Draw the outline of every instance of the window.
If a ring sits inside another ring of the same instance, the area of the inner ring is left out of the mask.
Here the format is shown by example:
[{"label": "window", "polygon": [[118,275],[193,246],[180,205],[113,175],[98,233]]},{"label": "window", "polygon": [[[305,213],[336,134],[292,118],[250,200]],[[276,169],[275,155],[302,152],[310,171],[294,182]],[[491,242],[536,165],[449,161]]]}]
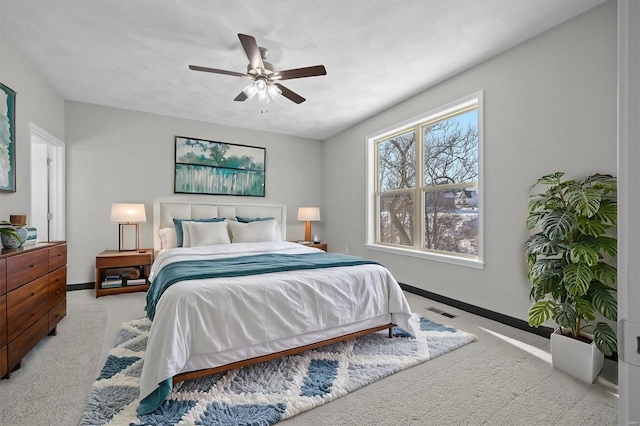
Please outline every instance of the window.
[{"label": "window", "polygon": [[482,93],[478,93],[368,137],[367,143],[368,153],[367,247],[482,268],[482,212],[481,191]]}]

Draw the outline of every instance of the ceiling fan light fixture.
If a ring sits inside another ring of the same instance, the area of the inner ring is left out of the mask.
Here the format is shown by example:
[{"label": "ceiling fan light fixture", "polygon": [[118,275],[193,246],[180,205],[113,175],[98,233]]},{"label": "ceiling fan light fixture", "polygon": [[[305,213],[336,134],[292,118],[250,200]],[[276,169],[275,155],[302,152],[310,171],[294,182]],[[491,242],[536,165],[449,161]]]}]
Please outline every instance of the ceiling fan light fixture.
[{"label": "ceiling fan light fixture", "polygon": [[282,92],[277,86],[273,85],[269,85],[267,88],[267,92],[270,98],[274,101],[278,100],[282,94]]},{"label": "ceiling fan light fixture", "polygon": [[257,95],[259,104],[268,104],[270,101],[271,100],[269,96],[266,91],[267,90],[261,90],[263,91],[258,91]]},{"label": "ceiling fan light fixture", "polygon": [[246,86],[243,90],[244,94],[246,95],[248,99],[253,99],[257,92],[257,90],[255,86],[255,82]]}]

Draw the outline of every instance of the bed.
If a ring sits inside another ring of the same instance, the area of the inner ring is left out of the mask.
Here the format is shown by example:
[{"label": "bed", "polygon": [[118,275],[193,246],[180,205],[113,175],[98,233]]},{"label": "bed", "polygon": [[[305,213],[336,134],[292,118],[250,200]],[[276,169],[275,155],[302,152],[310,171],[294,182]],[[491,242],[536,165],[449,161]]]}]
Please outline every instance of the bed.
[{"label": "bed", "polygon": [[[231,205],[171,200],[154,203],[154,248],[157,253],[150,275],[151,286],[147,295],[147,315],[152,321],[140,383],[140,415],[156,409],[170,392],[173,383],[309,349],[337,341],[387,329],[397,325],[411,332],[411,310],[398,284],[387,269],[376,262],[335,253],[325,253],[317,249],[286,241],[286,207],[279,205]],[[184,219],[180,248],[169,234],[178,229],[173,219]]]}]

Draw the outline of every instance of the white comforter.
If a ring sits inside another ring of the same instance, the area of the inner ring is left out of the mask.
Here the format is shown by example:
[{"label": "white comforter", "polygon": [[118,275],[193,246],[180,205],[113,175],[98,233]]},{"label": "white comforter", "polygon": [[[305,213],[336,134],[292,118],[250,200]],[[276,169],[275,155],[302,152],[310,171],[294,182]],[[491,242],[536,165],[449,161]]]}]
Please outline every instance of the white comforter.
[{"label": "white comforter", "polygon": [[[388,270],[378,265],[355,266],[283,272],[228,278],[204,279],[178,282],[167,289],[158,302],[147,345],[146,354],[140,381],[140,399],[144,398],[155,390],[160,382],[182,372],[225,365],[247,355],[255,356],[261,345],[268,348],[270,342],[329,329],[337,329],[356,323],[366,324],[370,320],[386,315],[394,323],[409,331],[413,330],[409,322],[411,310],[399,286]],[[201,247],[169,249],[161,251],[151,268],[150,281],[163,266],[177,261],[242,256],[273,252],[294,254],[311,252],[317,249],[283,241],[268,243],[239,243]]]}]

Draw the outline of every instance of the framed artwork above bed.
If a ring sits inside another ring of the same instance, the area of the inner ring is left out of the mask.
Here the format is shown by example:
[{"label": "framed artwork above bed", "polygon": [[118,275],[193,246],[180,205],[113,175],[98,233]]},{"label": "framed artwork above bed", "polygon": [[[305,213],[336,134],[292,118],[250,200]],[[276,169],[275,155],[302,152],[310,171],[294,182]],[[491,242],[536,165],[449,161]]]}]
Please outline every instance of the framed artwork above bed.
[{"label": "framed artwork above bed", "polygon": [[265,197],[265,166],[266,148],[234,144],[222,142],[175,136],[175,160],[174,193],[251,196],[260,197]]}]

